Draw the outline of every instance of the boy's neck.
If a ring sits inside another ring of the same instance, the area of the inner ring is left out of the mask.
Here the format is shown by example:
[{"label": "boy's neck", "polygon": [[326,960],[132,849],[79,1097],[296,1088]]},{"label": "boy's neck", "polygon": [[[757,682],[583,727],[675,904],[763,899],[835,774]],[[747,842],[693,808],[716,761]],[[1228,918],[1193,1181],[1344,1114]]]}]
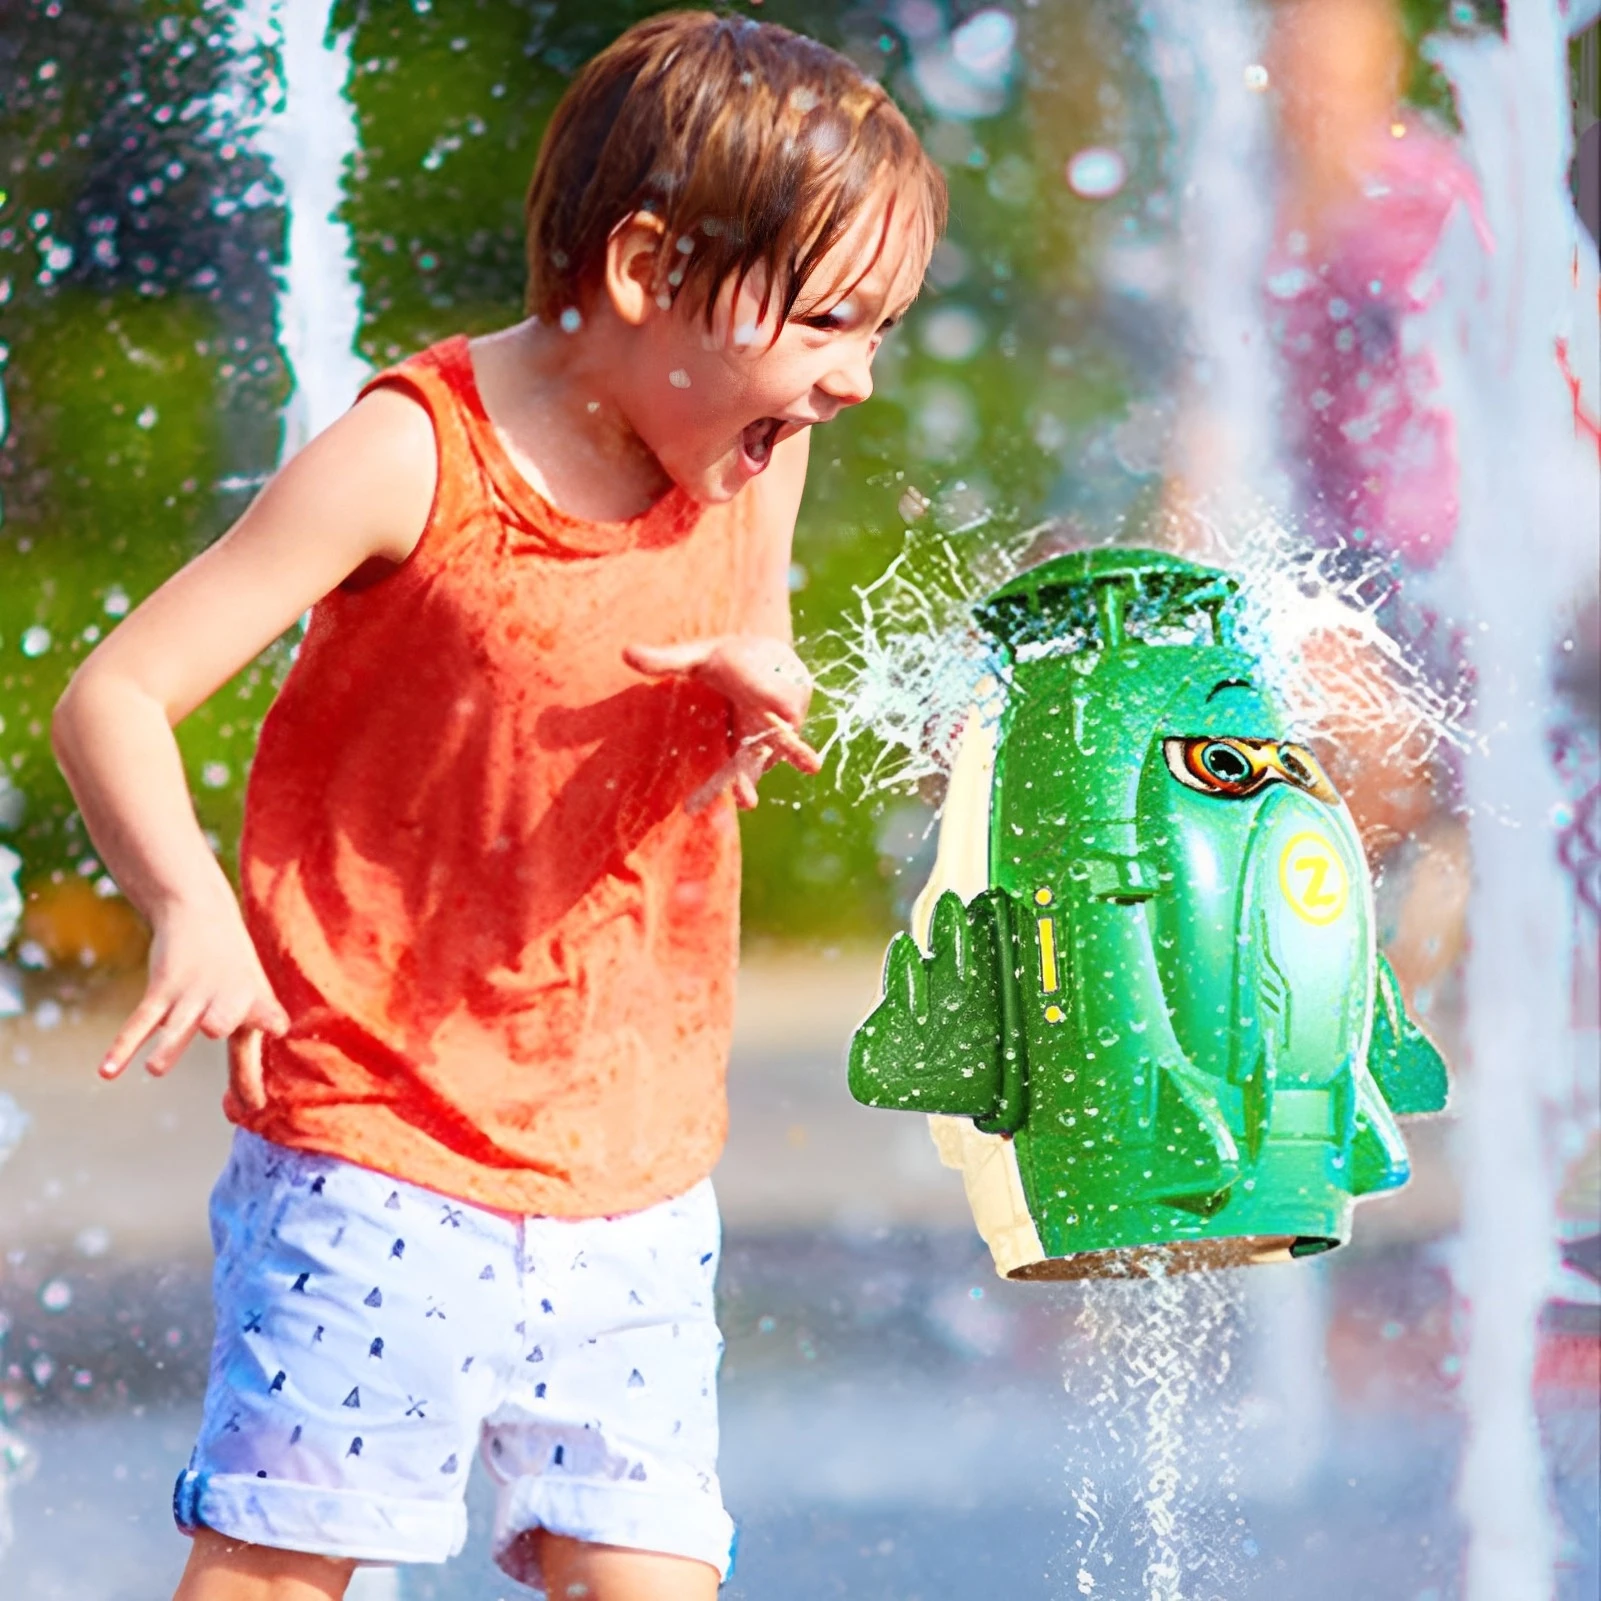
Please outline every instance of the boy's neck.
[{"label": "boy's neck", "polygon": [[533,318],[470,343],[475,375],[488,415],[517,467],[546,500],[567,514],[596,522],[621,522],[644,513],[670,490],[673,482],[636,432],[611,385],[611,375],[630,370],[625,352],[615,349],[621,330],[607,327],[603,315],[592,325],[571,334]]}]

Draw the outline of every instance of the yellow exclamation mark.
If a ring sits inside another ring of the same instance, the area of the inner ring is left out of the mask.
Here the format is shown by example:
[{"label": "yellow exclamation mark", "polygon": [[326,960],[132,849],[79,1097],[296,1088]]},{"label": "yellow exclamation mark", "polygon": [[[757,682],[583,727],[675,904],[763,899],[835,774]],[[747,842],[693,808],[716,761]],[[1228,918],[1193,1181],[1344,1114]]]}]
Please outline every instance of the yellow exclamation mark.
[{"label": "yellow exclamation mark", "polygon": [[[1041,977],[1042,992],[1052,995],[1059,989],[1059,980],[1055,944],[1054,918],[1047,915],[1039,917],[1037,924],[1040,949]],[[1035,892],[1035,903],[1043,908],[1052,903],[1052,892],[1043,886]],[[1049,1021],[1059,1021],[1063,1014],[1055,1005],[1047,1008],[1046,1016]]]}]

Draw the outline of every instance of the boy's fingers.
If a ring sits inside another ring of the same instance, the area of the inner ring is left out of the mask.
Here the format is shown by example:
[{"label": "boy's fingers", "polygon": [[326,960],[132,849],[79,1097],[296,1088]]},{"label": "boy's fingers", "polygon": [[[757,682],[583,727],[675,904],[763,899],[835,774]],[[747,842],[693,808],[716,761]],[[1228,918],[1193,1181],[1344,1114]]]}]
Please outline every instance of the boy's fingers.
[{"label": "boy's fingers", "polygon": [[651,676],[662,676],[686,673],[704,664],[717,648],[717,640],[699,640],[665,646],[629,645],[623,651],[624,661],[636,670]]},{"label": "boy's fingers", "polygon": [[786,723],[773,718],[764,734],[758,737],[764,740],[773,757],[787,761],[803,773],[813,774],[821,769],[822,759],[819,753]]},{"label": "boy's fingers", "polygon": [[250,1011],[250,1003],[248,997],[236,999],[230,1004],[212,1003],[200,1017],[199,1031],[212,1039],[223,1039],[231,1037],[244,1023]]},{"label": "boy's fingers", "polygon": [[153,1076],[162,1076],[169,1071],[197,1032],[203,1008],[200,1004],[191,1002],[174,1006],[157,1036],[153,1047],[145,1063],[146,1071]]},{"label": "boy's fingers", "polygon": [[263,1034],[259,1028],[249,1027],[240,1030],[229,1038],[230,1081],[235,1094],[253,1111],[262,1110],[266,1105],[262,1054]]},{"label": "boy's fingers", "polygon": [[170,999],[164,995],[147,995],[129,1016],[107,1050],[98,1070],[102,1078],[111,1079],[119,1075],[129,1064],[136,1053],[166,1017],[171,1004]]},{"label": "boy's fingers", "polygon": [[690,795],[684,804],[685,812],[693,816],[708,808],[724,790],[734,786],[737,800],[741,792],[737,787],[742,778],[748,782],[753,765],[758,777],[766,764],[761,748],[747,744],[740,747],[715,773]]}]

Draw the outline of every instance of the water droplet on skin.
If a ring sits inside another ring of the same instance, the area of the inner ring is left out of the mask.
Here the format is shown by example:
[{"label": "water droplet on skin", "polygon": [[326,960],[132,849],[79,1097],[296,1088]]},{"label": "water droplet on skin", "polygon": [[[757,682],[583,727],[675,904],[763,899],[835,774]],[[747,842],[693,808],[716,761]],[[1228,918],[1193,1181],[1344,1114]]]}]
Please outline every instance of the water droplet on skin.
[{"label": "water droplet on skin", "polygon": [[690,387],[691,382],[689,374],[683,369],[674,369],[669,375],[669,381],[672,386],[679,389],[686,389]]},{"label": "water droplet on skin", "polygon": [[573,307],[567,307],[560,315],[559,322],[563,331],[570,334],[576,333],[582,326],[582,316],[578,309]]}]

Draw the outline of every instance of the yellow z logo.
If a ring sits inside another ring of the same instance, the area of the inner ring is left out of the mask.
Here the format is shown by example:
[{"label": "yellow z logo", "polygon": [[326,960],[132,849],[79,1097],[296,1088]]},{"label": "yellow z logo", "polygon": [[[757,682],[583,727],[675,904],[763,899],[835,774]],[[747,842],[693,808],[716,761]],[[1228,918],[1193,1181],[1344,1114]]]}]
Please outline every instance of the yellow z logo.
[{"label": "yellow z logo", "polygon": [[1349,878],[1342,860],[1330,842],[1319,833],[1303,832],[1292,837],[1284,848],[1279,861],[1279,879],[1281,890],[1292,908],[1304,921],[1316,925],[1326,925],[1336,920],[1344,910],[1349,899]]}]

